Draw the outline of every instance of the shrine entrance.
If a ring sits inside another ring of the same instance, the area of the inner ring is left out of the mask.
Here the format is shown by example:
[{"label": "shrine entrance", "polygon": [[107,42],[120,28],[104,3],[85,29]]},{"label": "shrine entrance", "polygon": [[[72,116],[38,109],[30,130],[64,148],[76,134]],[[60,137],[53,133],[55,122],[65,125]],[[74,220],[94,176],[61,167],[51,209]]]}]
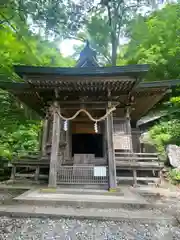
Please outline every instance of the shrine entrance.
[{"label": "shrine entrance", "polygon": [[95,133],[89,134],[91,133],[81,133],[79,134],[72,134],[72,156],[73,158],[75,154],[92,154],[96,157],[94,158],[103,157],[103,136],[104,135]]},{"label": "shrine entrance", "polygon": [[71,129],[70,128],[71,138],[71,152],[71,156],[73,160],[73,164],[86,164],[103,165],[107,165],[107,160],[105,157],[105,139],[104,122],[98,123],[97,128],[96,130],[95,124],[86,117],[83,121],[76,120],[72,122]]},{"label": "shrine entrance", "polygon": [[108,165],[107,158],[105,155],[105,131],[103,131],[103,127],[104,123],[103,122],[98,124],[98,132],[95,128],[95,124],[87,118],[82,119],[78,118],[73,121],[69,129],[70,135],[71,157],[70,155],[71,161],[66,162],[69,164],[63,164],[65,165],[58,167],[57,180],[59,184],[77,184],[85,187],[86,188],[88,187],[108,189]]}]

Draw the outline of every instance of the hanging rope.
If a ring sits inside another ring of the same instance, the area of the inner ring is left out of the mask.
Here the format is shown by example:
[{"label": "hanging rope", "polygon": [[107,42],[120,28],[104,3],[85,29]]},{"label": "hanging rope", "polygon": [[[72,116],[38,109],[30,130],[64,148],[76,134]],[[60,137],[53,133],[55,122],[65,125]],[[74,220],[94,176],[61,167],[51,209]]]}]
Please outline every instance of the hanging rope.
[{"label": "hanging rope", "polygon": [[116,107],[111,107],[113,108],[109,109],[105,115],[101,117],[96,119],[97,118],[93,118],[91,114],[85,109],[81,109],[76,112],[72,117],[67,118],[62,115],[58,110],[56,110],[60,118],[61,118],[66,121],[69,121],[74,119],[82,112],[84,112],[89,118],[91,120],[95,122],[98,122],[104,120],[109,114],[115,110],[116,110]]}]

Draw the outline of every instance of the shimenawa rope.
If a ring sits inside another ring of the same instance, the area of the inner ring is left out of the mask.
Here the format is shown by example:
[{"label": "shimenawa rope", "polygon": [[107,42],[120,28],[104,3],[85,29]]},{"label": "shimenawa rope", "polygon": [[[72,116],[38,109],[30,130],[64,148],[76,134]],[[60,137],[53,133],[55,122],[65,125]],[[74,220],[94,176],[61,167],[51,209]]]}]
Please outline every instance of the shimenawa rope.
[{"label": "shimenawa rope", "polygon": [[67,118],[63,116],[60,112],[60,111],[57,110],[57,112],[60,118],[61,118],[66,121],[69,121],[74,119],[82,112],[84,112],[89,118],[91,120],[94,122],[98,122],[104,120],[109,114],[115,110],[116,110],[116,107],[113,107],[107,111],[105,115],[99,118],[93,118],[91,114],[85,109],[81,109],[76,112],[72,117]]}]

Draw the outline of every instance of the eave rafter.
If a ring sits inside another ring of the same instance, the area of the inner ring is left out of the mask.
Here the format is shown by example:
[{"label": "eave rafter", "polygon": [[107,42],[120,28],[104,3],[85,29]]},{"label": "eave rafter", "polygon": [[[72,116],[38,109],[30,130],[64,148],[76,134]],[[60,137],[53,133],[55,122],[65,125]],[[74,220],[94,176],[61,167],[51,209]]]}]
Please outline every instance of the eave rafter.
[{"label": "eave rafter", "polygon": [[[61,103],[61,107],[65,109],[78,109],[82,104],[88,108],[103,109],[110,100],[113,103],[120,103],[117,108],[120,109],[130,105],[135,109],[132,113],[132,116],[137,119],[147,112],[151,108],[166,94],[167,89],[173,86],[177,86],[180,82],[179,80],[175,80],[158,82],[140,82],[143,76],[148,72],[148,65],[132,65],[130,66],[116,67],[72,68],[61,68],[39,67],[28,67],[24,66],[16,67],[16,71],[19,76],[23,77],[24,82],[14,83],[16,82],[0,82],[0,88],[7,90],[17,97],[28,106],[36,111],[41,115],[45,115],[44,110],[55,99]],[[108,96],[108,88],[111,92],[112,95]]]}]

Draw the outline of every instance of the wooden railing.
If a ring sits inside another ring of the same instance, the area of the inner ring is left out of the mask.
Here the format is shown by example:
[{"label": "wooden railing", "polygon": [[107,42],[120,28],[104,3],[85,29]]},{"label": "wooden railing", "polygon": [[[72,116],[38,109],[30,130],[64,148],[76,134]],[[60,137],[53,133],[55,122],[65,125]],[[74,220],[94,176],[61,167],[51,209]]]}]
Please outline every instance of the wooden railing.
[{"label": "wooden railing", "polygon": [[[41,155],[40,152],[29,152],[19,151],[17,155],[16,153],[14,160],[8,166],[12,168],[11,173],[11,180],[13,180],[13,181],[19,178],[28,178],[33,179],[36,181],[38,181],[40,177],[47,178],[49,177],[44,175],[40,174],[40,169],[48,169],[49,167],[50,162],[49,159],[41,159]],[[28,169],[29,169],[33,170],[34,168],[34,173],[30,173],[33,171],[24,171],[28,173],[25,173],[21,172]],[[17,172],[17,168],[19,171],[19,169],[23,170],[18,173]]]},{"label": "wooden railing", "polygon": [[78,164],[79,165],[69,166],[59,166],[58,170],[57,171],[57,183],[60,184],[83,184],[81,185],[88,184],[108,184],[108,168],[107,166],[103,166],[103,167],[98,166]]},{"label": "wooden railing", "polygon": [[121,150],[116,149],[115,152],[115,156],[117,160],[138,160],[149,161],[147,160],[153,161],[157,161],[159,160],[158,155],[158,153],[144,153],[128,152],[121,152]]},{"label": "wooden railing", "polygon": [[115,150],[115,154],[116,168],[118,170],[129,170],[133,172],[133,177],[129,177],[123,176],[124,177],[118,176],[117,179],[118,181],[134,179],[134,184],[136,185],[138,180],[145,181],[156,181],[157,179],[157,177],[138,177],[137,175],[137,171],[147,171],[158,172],[158,180],[161,174],[161,169],[163,168],[164,164],[159,160],[158,155],[157,153],[140,153],[126,152],[122,152],[119,150]]}]

